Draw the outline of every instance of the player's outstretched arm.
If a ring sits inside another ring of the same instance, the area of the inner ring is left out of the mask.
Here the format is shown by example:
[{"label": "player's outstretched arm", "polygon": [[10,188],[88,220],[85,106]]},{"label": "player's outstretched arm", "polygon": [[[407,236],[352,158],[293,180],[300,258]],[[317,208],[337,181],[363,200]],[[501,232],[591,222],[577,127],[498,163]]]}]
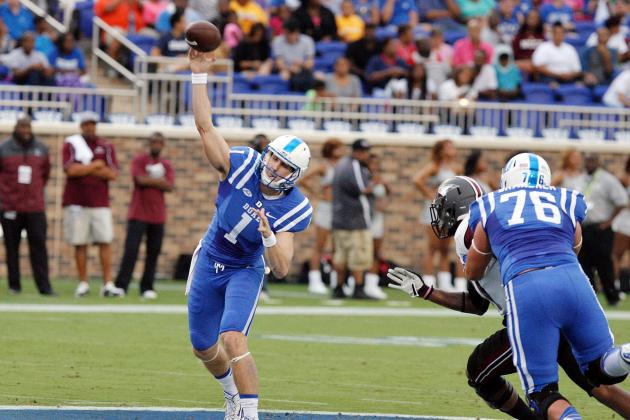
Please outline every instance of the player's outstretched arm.
[{"label": "player's outstretched arm", "polygon": [[[200,136],[204,152],[209,162],[220,174],[221,181],[225,179],[230,169],[230,153],[228,144],[215,127],[213,126],[211,116],[211,106],[207,89],[207,83],[197,82],[193,79],[192,90],[192,105],[196,126]],[[198,75],[207,74],[210,70],[213,59],[208,53],[202,53],[190,48],[189,55],[189,61],[191,70],[194,75]]]},{"label": "player's outstretched arm", "polygon": [[427,286],[420,275],[407,270],[401,267],[388,270],[387,277],[393,282],[388,284],[389,287],[400,290],[408,294],[412,297],[420,297],[447,308],[461,312],[482,315],[487,311],[488,305],[479,305],[471,299],[470,293],[464,292],[448,292],[437,289],[432,286]]},{"label": "player's outstretched arm", "polygon": [[257,211],[260,218],[259,232],[261,232],[263,243],[265,247],[265,257],[267,264],[277,278],[283,278],[288,274],[291,261],[294,253],[293,238],[294,234],[290,232],[281,232],[276,235],[271,229],[268,219],[265,214],[265,209]]}]

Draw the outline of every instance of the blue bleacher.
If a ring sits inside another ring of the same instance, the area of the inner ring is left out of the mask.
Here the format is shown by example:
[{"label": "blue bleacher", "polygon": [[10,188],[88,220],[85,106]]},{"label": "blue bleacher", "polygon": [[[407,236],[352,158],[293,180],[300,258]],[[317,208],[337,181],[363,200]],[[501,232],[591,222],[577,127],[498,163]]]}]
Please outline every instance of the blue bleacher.
[{"label": "blue bleacher", "polygon": [[328,41],[326,42],[318,42],[316,45],[316,50],[317,54],[321,56],[332,55],[340,56],[344,54],[348,45],[343,42],[337,41]]},{"label": "blue bleacher", "polygon": [[592,91],[588,88],[581,86],[569,84],[570,85],[560,85],[556,90],[557,95],[560,97],[562,103],[566,105],[591,105],[593,101],[593,96]]},{"label": "blue bleacher", "polygon": [[[129,41],[130,41],[140,48],[148,55],[150,55],[153,48],[158,45],[158,39],[150,36],[144,35],[132,34],[127,37]],[[133,69],[136,57],[136,54],[130,52],[129,63],[129,68]]]},{"label": "blue bleacher", "polygon": [[603,97],[608,89],[610,85],[598,85],[593,88],[593,98],[594,102],[601,102]]},{"label": "blue bleacher", "polygon": [[450,30],[452,31],[445,31],[444,34],[444,40],[447,44],[451,44],[452,45],[457,41],[460,39],[465,38],[468,34],[464,31],[460,31],[456,30],[454,31]]},{"label": "blue bleacher", "polygon": [[316,71],[321,71],[327,73],[333,72],[335,62],[337,61],[338,57],[330,55],[319,57],[315,57],[315,62],[314,67]]},{"label": "blue bleacher", "polygon": [[524,83],[522,86],[522,91],[524,95],[527,102],[541,104],[550,104],[555,102],[555,96],[553,90],[551,90],[548,84],[544,83]]},{"label": "blue bleacher", "polygon": [[82,34],[87,38],[91,38],[93,33],[94,2],[90,0],[88,1],[80,1],[75,4],[75,8],[78,12],[79,16],[79,29]]},{"label": "blue bleacher", "polygon": [[397,28],[394,26],[387,26],[385,27],[377,27],[376,30],[376,37],[380,40],[387,38],[397,37]]}]

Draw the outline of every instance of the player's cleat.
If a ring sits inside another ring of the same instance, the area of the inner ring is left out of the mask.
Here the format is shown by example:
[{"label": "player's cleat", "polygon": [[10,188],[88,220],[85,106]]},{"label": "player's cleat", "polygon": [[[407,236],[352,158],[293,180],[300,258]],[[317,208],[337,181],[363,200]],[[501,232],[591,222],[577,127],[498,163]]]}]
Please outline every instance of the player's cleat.
[{"label": "player's cleat", "polygon": [[21,290],[10,288],[9,289],[8,288],[9,294],[13,295],[17,295],[21,294]]},{"label": "player's cleat", "polygon": [[144,299],[148,299],[152,300],[157,299],[158,295],[154,290],[147,290],[142,293],[142,298]]},{"label": "player's cleat", "polygon": [[374,300],[376,299],[366,293],[363,287],[355,287],[355,289],[352,295],[353,300],[354,299],[369,300]]},{"label": "player's cleat", "polygon": [[332,292],[332,298],[337,299],[342,299],[347,297],[346,294],[345,294],[342,286],[338,286],[334,288]]},{"label": "player's cleat", "polygon": [[224,391],[225,403],[225,415],[224,420],[240,420],[242,417],[239,394],[232,395]]},{"label": "player's cleat", "polygon": [[84,281],[80,281],[75,291],[75,297],[83,297],[89,294],[89,283]]},{"label": "player's cleat", "polygon": [[125,292],[122,288],[118,288],[111,282],[107,282],[102,288],[100,293],[102,297],[123,297],[125,296]]},{"label": "player's cleat", "polygon": [[309,281],[308,291],[309,293],[321,295],[326,295],[329,293],[328,289],[324,283],[320,281],[311,281],[310,283]]},{"label": "player's cleat", "polygon": [[627,344],[623,344],[620,348],[620,356],[623,361],[627,364],[629,369],[630,369],[630,343],[625,343]]}]

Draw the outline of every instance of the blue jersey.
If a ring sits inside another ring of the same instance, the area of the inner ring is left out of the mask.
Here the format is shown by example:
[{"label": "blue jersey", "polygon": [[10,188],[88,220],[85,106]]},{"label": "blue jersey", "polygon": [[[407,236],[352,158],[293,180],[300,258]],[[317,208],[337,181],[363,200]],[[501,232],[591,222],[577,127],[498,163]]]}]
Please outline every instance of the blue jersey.
[{"label": "blue jersey", "polygon": [[261,257],[264,251],[261,234],[258,230],[260,219],[255,211],[264,208],[273,232],[300,232],[307,228],[311,220],[312,208],[308,200],[297,188],[293,188],[282,196],[269,198],[264,197],[260,189],[260,172],[261,154],[248,147],[235,147],[230,149],[230,170],[225,179],[220,182],[216,201],[216,211],[208,230],[203,239],[203,245],[211,257],[227,266],[235,267],[262,266],[263,262]]},{"label": "blue jersey", "polygon": [[480,222],[488,237],[492,251],[499,261],[503,283],[506,284],[517,275],[527,269],[555,266],[578,262],[573,248],[576,225],[582,222],[586,216],[586,204],[583,195],[576,191],[563,188],[545,187],[530,187],[522,186],[492,192],[480,198],[471,205],[469,225],[473,231]]}]

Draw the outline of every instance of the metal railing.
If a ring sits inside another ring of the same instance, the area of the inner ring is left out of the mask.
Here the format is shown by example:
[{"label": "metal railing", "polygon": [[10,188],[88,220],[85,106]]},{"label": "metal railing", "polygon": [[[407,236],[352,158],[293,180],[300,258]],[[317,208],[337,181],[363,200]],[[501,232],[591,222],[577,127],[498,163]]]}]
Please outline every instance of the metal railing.
[{"label": "metal railing", "polygon": [[[22,4],[36,15],[44,18],[47,23],[56,30],[61,33],[65,33],[67,31],[69,20],[65,19],[64,23],[60,22],[53,17],[48,14],[47,11],[38,6],[37,4],[30,0],[21,0]],[[69,15],[68,14],[69,7],[67,5],[65,15]],[[74,6],[74,4],[69,6]]]}]

